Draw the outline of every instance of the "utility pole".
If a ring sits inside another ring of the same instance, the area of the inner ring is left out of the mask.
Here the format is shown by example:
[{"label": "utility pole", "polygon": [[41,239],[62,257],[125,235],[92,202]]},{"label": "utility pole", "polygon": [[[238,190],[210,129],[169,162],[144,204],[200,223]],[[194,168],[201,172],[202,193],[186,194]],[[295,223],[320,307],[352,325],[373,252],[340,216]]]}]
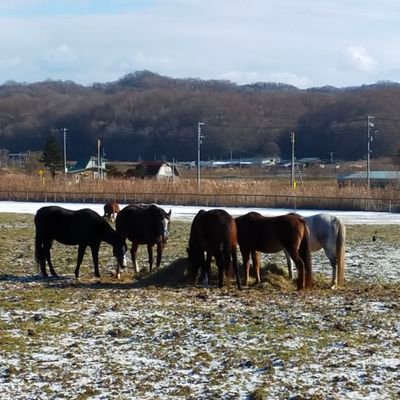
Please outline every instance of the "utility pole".
[{"label": "utility pole", "polygon": [[197,143],[197,183],[198,191],[200,191],[200,173],[201,153],[201,149],[202,139],[206,136],[203,136],[201,132],[201,127],[206,124],[203,122],[198,122],[198,126]]},{"label": "utility pole", "polygon": [[292,131],[290,136],[291,140],[291,184],[291,188],[295,188],[295,147],[294,148],[295,142],[295,135],[294,131]]},{"label": "utility pole", "polygon": [[101,157],[100,153],[101,147],[101,140],[99,137],[97,140],[97,163],[98,181],[102,180],[101,179],[101,173],[102,169],[101,162]]},{"label": "utility pole", "polygon": [[65,127],[59,130],[63,133],[63,152],[64,170],[64,178],[66,181],[67,177],[67,158],[66,139],[66,132],[69,130]]},{"label": "utility pole", "polygon": [[373,140],[373,136],[371,132],[371,128],[374,128],[374,123],[370,120],[372,120],[376,117],[369,115],[368,114],[367,121],[367,188],[370,189],[370,177],[371,173],[370,166],[370,155],[372,151],[371,148],[371,144]]}]

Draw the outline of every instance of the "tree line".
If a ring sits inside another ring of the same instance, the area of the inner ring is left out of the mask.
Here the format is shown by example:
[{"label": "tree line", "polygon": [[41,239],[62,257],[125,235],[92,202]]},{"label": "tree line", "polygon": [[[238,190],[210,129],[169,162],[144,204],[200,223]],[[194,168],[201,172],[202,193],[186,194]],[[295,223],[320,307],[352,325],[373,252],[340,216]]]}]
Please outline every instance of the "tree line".
[{"label": "tree line", "polygon": [[277,156],[290,159],[291,149],[290,132],[295,132],[296,157],[313,157],[328,158],[332,152],[335,158],[349,160],[365,158],[367,147],[367,116],[374,115],[372,157],[393,155],[399,151],[400,107],[400,84],[388,82],[342,89],[326,87],[303,90],[286,84],[260,83],[248,85],[237,85],[227,81],[207,81],[196,79],[174,79],[146,71],[138,71],[113,82],[82,86],[70,81],[47,81],[29,84],[25,83],[7,82],[0,87],[0,149],[7,149],[11,152],[42,151],[51,136],[62,146],[63,137],[61,129],[67,127],[67,158],[73,161],[97,154],[97,143],[100,138],[107,160],[165,159],[181,161],[196,160],[198,123],[203,121],[202,130],[204,137],[201,149],[202,159],[221,159],[231,157]]}]

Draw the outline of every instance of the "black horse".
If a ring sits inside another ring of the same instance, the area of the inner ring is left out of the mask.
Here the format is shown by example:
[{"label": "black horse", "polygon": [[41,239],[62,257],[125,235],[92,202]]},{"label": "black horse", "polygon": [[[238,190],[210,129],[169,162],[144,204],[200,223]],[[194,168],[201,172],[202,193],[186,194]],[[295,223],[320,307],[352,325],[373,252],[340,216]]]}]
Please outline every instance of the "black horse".
[{"label": "black horse", "polygon": [[39,209],[34,220],[36,229],[35,246],[35,257],[43,276],[47,277],[46,266],[46,259],[49,266],[50,272],[53,276],[57,276],[52,264],[50,251],[54,240],[66,245],[78,245],[78,253],[77,264],[75,270],[75,277],[79,278],[79,271],[87,245],[91,248],[94,266],[95,277],[100,277],[98,262],[98,255],[101,241],[105,241],[113,246],[113,254],[117,259],[118,268],[117,272],[126,265],[125,259],[125,255],[127,248],[126,244],[122,237],[97,213],[89,209],[83,209],[76,211],[69,210],[58,206],[47,206]]},{"label": "black horse", "polygon": [[117,231],[124,239],[128,239],[132,242],[131,255],[135,273],[138,272],[136,257],[139,244],[146,244],[148,251],[148,259],[150,272],[152,270],[153,260],[153,246],[157,244],[157,257],[156,266],[159,267],[161,263],[163,249],[168,238],[168,226],[171,216],[171,210],[167,213],[166,211],[154,204],[143,204],[139,205],[129,205],[122,209],[118,214],[115,222]]}]

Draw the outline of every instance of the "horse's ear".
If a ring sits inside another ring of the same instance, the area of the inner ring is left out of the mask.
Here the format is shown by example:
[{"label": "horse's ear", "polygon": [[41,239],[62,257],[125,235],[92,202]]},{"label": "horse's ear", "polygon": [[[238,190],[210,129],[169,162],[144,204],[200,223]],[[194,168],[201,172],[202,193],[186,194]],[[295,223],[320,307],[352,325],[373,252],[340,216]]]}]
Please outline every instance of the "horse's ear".
[{"label": "horse's ear", "polygon": [[170,209],[170,210],[167,215],[168,215],[168,218],[170,218],[172,213],[172,209]]}]

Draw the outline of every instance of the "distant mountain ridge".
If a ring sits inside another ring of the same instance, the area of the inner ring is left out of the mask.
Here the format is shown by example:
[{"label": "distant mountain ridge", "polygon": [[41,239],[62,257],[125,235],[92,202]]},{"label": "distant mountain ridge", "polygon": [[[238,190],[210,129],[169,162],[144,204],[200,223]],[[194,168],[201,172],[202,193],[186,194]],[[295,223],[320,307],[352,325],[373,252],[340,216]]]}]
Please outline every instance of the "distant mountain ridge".
[{"label": "distant mountain ridge", "polygon": [[372,156],[392,155],[399,149],[400,83],[384,81],[362,86],[338,88],[331,86],[302,89],[284,83],[262,82],[239,85],[226,80],[174,79],[149,71],[138,71],[126,75],[115,81],[84,86],[70,81],[47,81],[31,83],[9,81],[0,86],[0,148],[15,152],[42,149],[49,135],[59,136],[59,129],[66,127],[68,131],[68,155],[72,160],[95,154],[98,139],[100,138],[108,158],[116,160],[157,159],[195,160],[197,153],[197,136],[198,122],[204,122],[203,131],[205,137],[201,146],[203,160],[226,158],[232,153],[234,157],[265,156],[278,156],[288,158],[291,151],[290,134],[294,130],[296,138],[295,146],[298,157],[315,156],[325,158],[328,153],[334,153],[336,158],[351,159],[365,158],[366,152],[366,123],[368,114],[375,116],[378,133],[373,144]]}]

